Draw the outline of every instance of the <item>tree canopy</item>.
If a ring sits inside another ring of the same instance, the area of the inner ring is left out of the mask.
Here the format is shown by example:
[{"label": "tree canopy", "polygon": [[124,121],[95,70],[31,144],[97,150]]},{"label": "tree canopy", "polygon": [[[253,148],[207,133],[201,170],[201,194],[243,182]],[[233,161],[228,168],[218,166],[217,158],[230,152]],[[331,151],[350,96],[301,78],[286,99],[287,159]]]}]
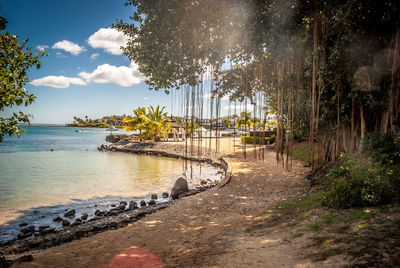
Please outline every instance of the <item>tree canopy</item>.
[{"label": "tree canopy", "polygon": [[[47,54],[43,51],[34,51],[27,46],[28,39],[19,43],[18,37],[5,31],[7,20],[1,17],[0,18],[0,98],[0,111],[3,112],[6,108],[10,108],[14,106],[18,106],[22,105],[27,106],[33,103],[35,96],[27,91],[24,87],[27,82],[29,82],[28,75],[29,70],[34,66],[38,69],[41,67],[39,58]],[[0,143],[3,139],[4,135],[15,135],[19,136],[25,130],[17,124],[22,123],[29,123],[30,116],[21,112],[15,113],[15,112],[9,117],[0,116]]]},{"label": "tree canopy", "polygon": [[147,78],[146,82],[154,89],[179,89],[185,84],[193,86],[202,81],[205,70],[212,70],[212,77],[216,83],[215,91],[221,96],[229,94],[231,99],[242,100],[247,99],[254,103],[259,92],[266,96],[267,103],[276,113],[278,127],[277,144],[282,153],[284,132],[289,128],[292,137],[302,140],[309,140],[311,153],[316,140],[321,148],[323,162],[335,158],[341,153],[357,151],[366,133],[375,131],[399,135],[399,94],[400,7],[398,2],[389,0],[377,1],[336,0],[332,1],[306,0],[295,1],[271,0],[234,1],[222,0],[218,1],[204,0],[190,1],[128,0],[125,5],[136,7],[131,22],[117,21],[114,27],[130,37],[130,41],[124,49],[124,54],[137,63]]}]

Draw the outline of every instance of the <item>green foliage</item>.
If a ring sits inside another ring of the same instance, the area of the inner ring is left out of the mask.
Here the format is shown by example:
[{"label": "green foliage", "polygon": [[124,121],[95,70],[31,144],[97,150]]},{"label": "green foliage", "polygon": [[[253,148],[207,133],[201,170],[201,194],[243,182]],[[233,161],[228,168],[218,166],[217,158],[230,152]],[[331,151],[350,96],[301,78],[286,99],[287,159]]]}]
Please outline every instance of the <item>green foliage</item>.
[{"label": "green foliage", "polygon": [[[270,145],[272,143],[275,141],[276,136],[273,133],[273,135],[269,137],[265,137],[264,143],[262,143],[262,138],[257,136],[255,140],[256,144],[268,144],[269,141]],[[241,136],[241,142],[244,143],[249,144],[253,144],[254,142],[254,137],[252,136]]]},{"label": "green foliage", "polygon": [[[0,112],[3,112],[7,108],[24,105],[25,106],[31,105],[35,101],[35,96],[27,91],[24,87],[27,82],[29,82],[28,75],[29,70],[34,66],[38,69],[41,67],[40,57],[46,55],[46,52],[42,51],[32,51],[31,48],[27,47],[27,40],[19,42],[17,36],[12,35],[8,32],[4,31],[5,26],[7,22],[4,18],[0,17],[0,30],[2,30],[0,37]],[[18,112],[9,117],[4,117],[0,116],[0,141],[1,143],[5,134],[20,136],[25,130],[17,124],[20,123],[29,123],[30,115],[26,115],[22,112]]]},{"label": "green foliage", "polygon": [[157,141],[167,132],[171,129],[171,124],[167,124],[169,119],[164,111],[165,107],[160,108],[159,104],[156,108],[149,106],[147,114],[144,107],[139,107],[134,110],[134,116],[131,118],[126,117],[122,120],[129,125],[123,127],[128,131],[132,131],[139,130],[140,133],[139,136],[142,139],[153,139]]},{"label": "green foliage", "polygon": [[328,179],[327,186],[327,193],[325,201],[326,204],[333,207],[344,208],[353,207],[372,206],[387,203],[398,197],[400,193],[399,184],[400,177],[398,177],[400,170],[398,166],[384,166],[368,157],[360,155],[348,155],[346,160],[341,166],[330,169],[326,175]]},{"label": "green foliage", "polygon": [[86,116],[85,115],[85,119],[82,119],[74,116],[74,122],[65,124],[66,127],[82,127],[103,128],[107,128],[113,126],[117,127],[118,128],[122,128],[124,125],[123,120],[124,116],[114,115],[110,116],[106,116],[99,119],[91,119]]},{"label": "green foliage", "polygon": [[373,132],[366,135],[363,141],[363,146],[362,151],[366,154],[370,155],[374,159],[385,165],[400,165],[400,144],[392,135],[388,134],[382,134],[377,132]]}]

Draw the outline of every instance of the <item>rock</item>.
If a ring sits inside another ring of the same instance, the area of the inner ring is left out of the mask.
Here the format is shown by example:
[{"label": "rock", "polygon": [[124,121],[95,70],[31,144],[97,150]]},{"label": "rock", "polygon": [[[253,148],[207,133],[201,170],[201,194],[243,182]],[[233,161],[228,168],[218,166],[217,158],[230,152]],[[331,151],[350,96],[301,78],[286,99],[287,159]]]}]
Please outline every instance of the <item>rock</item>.
[{"label": "rock", "polygon": [[154,199],[151,199],[148,203],[149,207],[151,205],[155,205],[156,203]]},{"label": "rock", "polygon": [[82,220],[86,221],[88,217],[88,214],[86,213],[84,213],[81,217]]},{"label": "rock", "polygon": [[152,194],[151,197],[151,199],[156,200],[157,200],[158,197],[157,194]]},{"label": "rock", "polygon": [[102,212],[101,211],[97,209],[94,214],[94,215],[99,216],[103,215],[102,214]]},{"label": "rock", "polygon": [[46,225],[42,226],[39,226],[39,232],[43,230],[43,229],[50,228],[50,226]]},{"label": "rock", "polygon": [[126,206],[129,204],[125,201],[121,201],[119,205],[121,206],[122,205]]},{"label": "rock", "polygon": [[70,224],[70,222],[69,221],[64,219],[62,222],[62,225],[65,226],[69,226]]},{"label": "rock", "polygon": [[95,221],[99,219],[101,219],[101,217],[96,216],[88,220],[88,222]]},{"label": "rock", "polygon": [[59,216],[58,216],[52,220],[55,222],[62,221],[63,219]]},{"label": "rock", "polygon": [[111,207],[116,207],[116,204],[111,204]]},{"label": "rock", "polygon": [[130,201],[128,209],[130,210],[134,210],[134,209],[138,208],[138,206],[136,202],[134,201]]},{"label": "rock", "polygon": [[185,193],[189,191],[188,184],[186,180],[182,177],[178,178],[174,185],[172,189],[171,194],[172,199],[175,199],[179,198],[179,195]]},{"label": "rock", "polygon": [[73,208],[72,210],[71,210],[64,214],[65,217],[74,217],[76,212]]},{"label": "rock", "polygon": [[18,234],[17,237],[19,240],[24,239],[33,235],[33,232],[29,233],[23,234]]},{"label": "rock", "polygon": [[115,143],[119,141],[124,139],[128,139],[129,137],[129,136],[125,134],[116,135],[110,134],[112,135],[107,135],[106,137],[106,141],[107,141],[111,143]]},{"label": "rock", "polygon": [[116,212],[118,214],[122,212],[124,210],[121,210],[118,206],[117,208],[113,208],[109,210],[110,215],[112,214],[110,213],[115,213]]},{"label": "rock", "polygon": [[82,222],[82,219],[81,218],[77,218],[76,221],[77,222]]},{"label": "rock", "polygon": [[123,211],[124,209],[125,211],[126,203],[125,205],[122,201],[117,208],[118,209]]},{"label": "rock", "polygon": [[70,225],[71,227],[80,225],[83,223],[79,221],[76,221],[74,222]]},{"label": "rock", "polygon": [[35,231],[35,226],[30,226],[28,227],[27,227],[23,229],[21,229],[21,232],[24,234],[31,233]]},{"label": "rock", "polygon": [[18,225],[21,227],[23,227],[28,225],[28,223],[24,222],[23,222]]},{"label": "rock", "polygon": [[140,206],[142,207],[146,206],[146,202],[143,200],[140,201]]},{"label": "rock", "polygon": [[15,261],[20,262],[29,262],[33,261],[34,257],[33,259],[33,255],[28,254],[30,255],[25,255],[20,257]]},{"label": "rock", "polygon": [[114,211],[110,211],[109,215],[111,216],[115,216],[119,214],[120,214],[121,211],[120,210],[116,210]]},{"label": "rock", "polygon": [[43,228],[43,229],[39,231],[40,235],[44,235],[46,234],[55,232],[55,229],[54,229],[50,227],[46,227],[48,228]]},{"label": "rock", "polygon": [[169,196],[170,195],[166,192],[162,193],[162,195],[163,198],[168,198]]},{"label": "rock", "polygon": [[202,180],[201,179],[200,184],[203,185],[207,184],[207,181],[206,180]]}]

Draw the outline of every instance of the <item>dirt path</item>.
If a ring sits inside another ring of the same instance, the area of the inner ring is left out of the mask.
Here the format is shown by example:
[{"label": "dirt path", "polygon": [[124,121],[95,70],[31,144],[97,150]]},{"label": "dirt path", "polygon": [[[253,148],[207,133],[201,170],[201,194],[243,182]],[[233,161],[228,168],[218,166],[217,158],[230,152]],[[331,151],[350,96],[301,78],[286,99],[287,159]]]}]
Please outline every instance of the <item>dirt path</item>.
[{"label": "dirt path", "polygon": [[[308,191],[309,187],[304,177],[306,170],[301,163],[294,162],[293,171],[289,173],[276,164],[274,151],[266,151],[264,161],[254,161],[249,153],[247,160],[241,159],[241,154],[237,153],[231,160],[233,167],[233,173],[230,183],[219,189],[214,189],[178,200],[173,206],[148,216],[126,227],[109,231],[46,250],[35,257],[33,262],[13,265],[16,267],[161,267],[160,262],[166,267],[308,267],[335,266],[333,262],[315,263],[300,257],[304,246],[301,238],[293,242],[286,239],[288,235],[278,230],[267,232],[255,227],[263,221],[263,215],[270,207],[279,202],[302,194]],[[147,263],[147,266],[129,266],[133,261],[137,263]]]}]

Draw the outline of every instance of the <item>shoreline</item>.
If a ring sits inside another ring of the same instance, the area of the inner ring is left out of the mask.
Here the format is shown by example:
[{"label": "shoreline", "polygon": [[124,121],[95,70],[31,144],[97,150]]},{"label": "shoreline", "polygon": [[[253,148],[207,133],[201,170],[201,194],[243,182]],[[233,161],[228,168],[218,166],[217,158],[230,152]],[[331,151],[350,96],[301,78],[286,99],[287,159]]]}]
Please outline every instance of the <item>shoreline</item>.
[{"label": "shoreline", "polygon": [[[124,210],[117,213],[110,213],[93,218],[74,226],[69,226],[60,230],[52,230],[41,232],[37,235],[3,243],[1,253],[6,255],[10,264],[16,261],[29,260],[32,252],[60,245],[84,237],[92,236],[98,233],[113,229],[117,229],[123,227],[140,219],[146,215],[168,207],[174,204],[175,200],[170,200],[132,210]],[[123,140],[122,144],[117,142],[108,146],[103,144],[98,149],[99,151],[120,152],[138,154],[144,154],[172,158],[177,158],[196,162],[205,163],[212,166],[217,166],[223,169],[225,173],[219,182],[209,182],[178,196],[180,198],[196,194],[207,190],[214,187],[218,188],[228,183],[231,173],[231,164],[219,154],[213,153],[211,158],[200,158],[193,156],[187,157],[172,152],[182,151],[182,144],[170,143],[157,146],[157,144],[151,143],[147,143],[142,147],[135,142],[134,146]],[[217,156],[220,157],[218,162]]]}]

